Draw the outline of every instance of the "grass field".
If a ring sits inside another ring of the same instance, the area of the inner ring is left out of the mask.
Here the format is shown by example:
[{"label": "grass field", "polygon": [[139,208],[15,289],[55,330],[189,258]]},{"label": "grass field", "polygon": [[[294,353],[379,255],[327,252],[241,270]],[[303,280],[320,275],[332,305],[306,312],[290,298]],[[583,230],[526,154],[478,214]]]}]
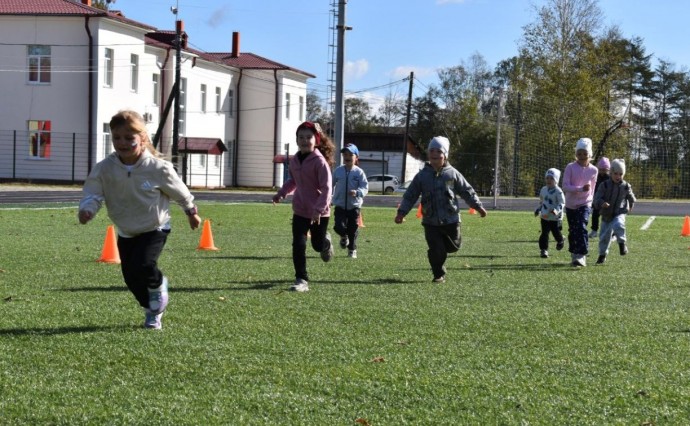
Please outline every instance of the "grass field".
[{"label": "grass field", "polygon": [[593,266],[597,248],[593,245],[588,268],[572,269],[568,251],[556,252],[552,241],[550,259],[540,259],[537,244],[539,223],[529,212],[492,212],[485,218],[463,214],[463,249],[448,259],[448,283],[432,285],[422,228],[412,213],[402,225],[393,224],[393,209],[365,208],[357,260],[350,259],[338,247],[335,258],[325,265],[315,252],[309,251],[310,292],[301,294],[286,291],[293,280],[289,206],[200,204],[201,215],[212,220],[214,241],[221,251],[196,251],[201,233],[189,230],[181,211],[174,210],[173,230],[159,264],[171,281],[170,304],[161,331],[143,330],[143,314],[125,287],[118,266],[97,263],[109,221],[103,211],[89,226],[78,225],[75,206],[58,209],[0,209],[0,424],[243,424],[357,425],[442,424],[562,425],[567,424],[690,424],[690,331],[688,267],[690,239],[680,237],[683,217],[658,217],[647,231],[639,230],[648,217],[628,217],[629,255],[620,257],[615,246],[604,266]]}]

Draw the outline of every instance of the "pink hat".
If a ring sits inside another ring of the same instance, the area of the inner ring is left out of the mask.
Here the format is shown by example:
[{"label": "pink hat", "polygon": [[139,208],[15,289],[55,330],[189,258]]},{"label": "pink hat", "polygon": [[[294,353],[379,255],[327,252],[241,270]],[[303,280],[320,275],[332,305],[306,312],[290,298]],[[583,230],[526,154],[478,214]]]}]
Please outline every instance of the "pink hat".
[{"label": "pink hat", "polygon": [[598,168],[603,169],[610,169],[611,167],[611,165],[609,159],[606,157],[601,157],[598,162],[597,165]]}]

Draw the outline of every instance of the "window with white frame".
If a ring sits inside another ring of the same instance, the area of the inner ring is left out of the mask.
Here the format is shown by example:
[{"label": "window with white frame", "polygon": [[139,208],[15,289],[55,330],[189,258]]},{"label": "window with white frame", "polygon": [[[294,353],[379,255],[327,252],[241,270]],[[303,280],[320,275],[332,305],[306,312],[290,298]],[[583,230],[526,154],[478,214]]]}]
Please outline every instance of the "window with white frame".
[{"label": "window with white frame", "polygon": [[29,120],[28,123],[29,147],[29,158],[50,158],[51,140],[51,122],[44,120]]},{"label": "window with white frame", "polygon": [[286,119],[290,119],[290,95],[291,94],[287,93],[285,95],[285,106],[284,104],[285,112],[285,117]]},{"label": "window with white frame", "polygon": [[178,123],[178,130],[181,135],[186,132],[186,124],[185,120],[186,114],[186,102],[187,98],[186,94],[187,90],[187,78],[180,78],[180,84],[179,99],[178,99],[180,107],[180,115]]},{"label": "window with white frame", "polygon": [[206,114],[207,110],[207,85],[205,84],[201,84],[200,90],[201,94],[201,112]]},{"label": "window with white frame", "polygon": [[109,123],[103,123],[103,147],[104,157],[112,153],[113,149],[111,136]]},{"label": "window with white frame", "polygon": [[152,85],[153,99],[152,101],[154,105],[158,105],[159,104],[160,96],[160,85],[159,83],[160,79],[160,75],[158,74],[153,74],[152,77]]},{"label": "window with white frame", "polygon": [[204,154],[200,154],[198,155],[199,161],[199,166],[204,167],[206,166],[206,155]]},{"label": "window with white frame", "polygon": [[130,59],[130,76],[131,74],[130,83],[130,89],[133,93],[138,91],[138,86],[139,64],[139,57],[135,54],[131,54]]},{"label": "window with white frame", "polygon": [[29,45],[27,48],[28,74],[28,82],[35,84],[47,84],[51,82],[51,47],[43,45]]},{"label": "window with white frame", "polygon": [[304,102],[304,98],[303,96],[299,96],[299,111],[298,113],[300,122],[304,121],[304,113],[305,107]]},{"label": "window with white frame", "polygon": [[221,89],[220,87],[216,87],[215,89],[216,109],[216,113],[219,114],[221,113],[222,104],[221,99],[222,101],[221,94]]},{"label": "window with white frame", "polygon": [[229,91],[228,89],[228,118],[232,118],[234,114],[234,90],[230,89]]},{"label": "window with white frame", "polygon": [[109,48],[105,48],[104,55],[104,81],[103,83],[105,87],[113,87],[114,63],[113,64],[114,58],[114,50]]},{"label": "window with white frame", "polygon": [[213,156],[214,160],[214,167],[219,168],[220,168],[221,164],[221,159],[222,155],[215,155]]}]

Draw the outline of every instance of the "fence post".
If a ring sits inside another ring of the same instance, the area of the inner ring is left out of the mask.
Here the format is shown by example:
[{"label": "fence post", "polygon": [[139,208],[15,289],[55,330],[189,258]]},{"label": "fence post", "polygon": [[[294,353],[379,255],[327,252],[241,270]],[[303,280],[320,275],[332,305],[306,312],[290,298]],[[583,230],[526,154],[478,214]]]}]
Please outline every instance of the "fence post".
[{"label": "fence post", "polygon": [[13,148],[12,173],[12,179],[16,179],[16,141],[17,137],[16,135],[17,131],[15,129],[13,132]]},{"label": "fence post", "polygon": [[72,138],[72,179],[71,181],[73,185],[75,182],[75,162],[76,148],[75,150],[76,144],[76,135],[77,134],[73,133]]}]

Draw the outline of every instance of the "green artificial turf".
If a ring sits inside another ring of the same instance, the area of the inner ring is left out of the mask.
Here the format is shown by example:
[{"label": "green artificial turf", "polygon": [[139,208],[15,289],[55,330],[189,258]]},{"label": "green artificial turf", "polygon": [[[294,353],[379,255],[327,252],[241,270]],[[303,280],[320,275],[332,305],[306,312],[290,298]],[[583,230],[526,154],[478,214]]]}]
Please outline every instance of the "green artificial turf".
[{"label": "green artificial turf", "polygon": [[286,291],[294,279],[291,254],[290,205],[201,203],[200,215],[211,220],[214,242],[220,251],[198,251],[200,232],[190,230],[182,212],[175,206],[172,231],[159,265],[170,280],[170,303],[160,331],[142,329],[143,313],[123,283],[118,265],[97,263],[109,221],[104,211],[86,227],[78,224],[74,205],[56,209],[0,209],[0,424],[291,424],[314,425],[486,424],[686,424],[690,421],[688,280],[689,240],[680,236],[684,217],[657,217],[648,230],[639,229],[648,217],[628,216],[629,255],[621,257],[614,246],[605,265],[596,266],[597,240],[592,242],[588,268],[572,268],[567,247],[558,253],[552,240],[548,260],[538,257],[539,221],[529,212],[491,212],[485,219],[463,212],[463,248],[449,257],[447,283],[433,285],[426,255],[426,245],[419,219],[410,214],[403,225],[394,224],[395,209],[365,208],[357,259],[351,259],[338,246],[333,261],[326,263],[309,247],[307,260],[311,291],[302,294]]}]

